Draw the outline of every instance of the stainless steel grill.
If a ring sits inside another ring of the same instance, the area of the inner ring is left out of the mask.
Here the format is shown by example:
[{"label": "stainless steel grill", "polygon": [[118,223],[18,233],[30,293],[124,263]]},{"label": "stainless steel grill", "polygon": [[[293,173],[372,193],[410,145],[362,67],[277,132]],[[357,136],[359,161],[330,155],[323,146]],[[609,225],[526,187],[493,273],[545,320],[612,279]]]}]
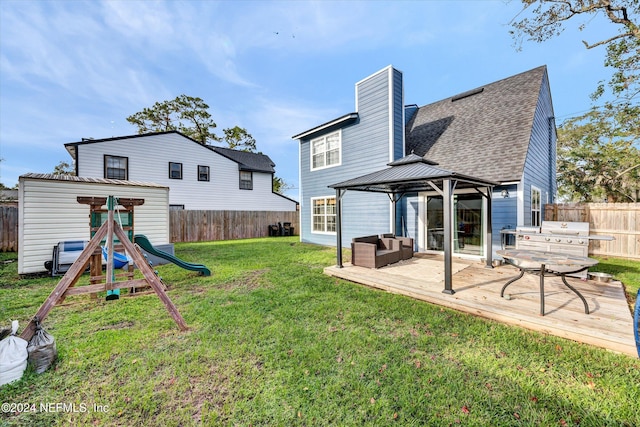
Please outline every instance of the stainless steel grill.
[{"label": "stainless steel grill", "polygon": [[[516,249],[525,249],[561,253],[569,255],[587,257],[588,255],[589,240],[597,236],[589,236],[589,222],[582,222],[543,221],[540,227],[516,227]],[[587,275],[587,270],[574,276],[586,279]]]}]

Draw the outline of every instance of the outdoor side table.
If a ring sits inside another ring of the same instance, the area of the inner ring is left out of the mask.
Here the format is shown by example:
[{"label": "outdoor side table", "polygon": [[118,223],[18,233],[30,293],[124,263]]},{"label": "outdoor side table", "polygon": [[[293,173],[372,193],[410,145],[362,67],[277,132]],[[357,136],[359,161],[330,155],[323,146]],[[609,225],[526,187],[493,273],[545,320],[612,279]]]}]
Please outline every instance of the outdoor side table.
[{"label": "outdoor side table", "polygon": [[517,249],[495,251],[496,253],[504,258],[506,262],[514,266],[520,270],[520,274],[506,283],[501,290],[500,296],[503,297],[505,289],[510,285],[524,276],[525,272],[540,276],[539,284],[540,292],[540,315],[544,316],[545,312],[544,297],[544,276],[557,276],[561,277],[563,284],[576,294],[582,301],[584,305],[586,314],[589,314],[589,308],[586,300],[581,293],[567,282],[565,276],[569,274],[577,273],[597,264],[597,260],[586,257],[551,252]]}]

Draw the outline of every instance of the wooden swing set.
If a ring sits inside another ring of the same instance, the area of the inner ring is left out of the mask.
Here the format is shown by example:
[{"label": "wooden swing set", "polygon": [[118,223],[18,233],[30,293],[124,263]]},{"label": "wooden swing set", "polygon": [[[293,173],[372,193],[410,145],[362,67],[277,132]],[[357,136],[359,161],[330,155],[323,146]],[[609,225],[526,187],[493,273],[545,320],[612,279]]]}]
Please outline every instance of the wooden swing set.
[{"label": "wooden swing set", "polygon": [[[28,324],[20,335],[24,339],[29,341],[35,332],[36,326],[35,319],[43,321],[56,304],[62,303],[67,296],[86,294],[93,294],[104,291],[113,291],[121,289],[131,289],[150,286],[164,304],[170,314],[181,330],[186,331],[188,327],[176,307],[166,293],[164,285],[138,247],[132,242],[114,216],[115,206],[120,205],[131,212],[129,223],[132,232],[133,223],[132,219],[133,207],[144,203],[144,199],[128,199],[109,197],[78,197],[78,202],[91,205],[92,214],[98,211],[101,206],[107,205],[107,219],[95,232],[88,244],[68,270]],[[144,279],[134,279],[131,273],[125,274],[127,280],[116,282],[114,270],[114,235],[118,239],[121,245],[143,275]],[[102,273],[102,251],[100,247],[101,240],[106,240],[107,255],[105,275],[95,275],[96,272]],[[76,286],[77,282],[90,265],[90,285]]]}]

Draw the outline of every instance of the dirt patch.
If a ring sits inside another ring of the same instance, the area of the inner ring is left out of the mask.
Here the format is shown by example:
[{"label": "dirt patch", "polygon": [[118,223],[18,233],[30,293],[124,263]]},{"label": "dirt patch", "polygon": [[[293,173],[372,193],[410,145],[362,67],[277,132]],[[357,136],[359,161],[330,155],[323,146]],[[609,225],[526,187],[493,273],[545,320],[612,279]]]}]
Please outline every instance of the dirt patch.
[{"label": "dirt patch", "polygon": [[265,282],[262,277],[266,273],[270,271],[269,269],[261,269],[249,272],[245,274],[240,277],[233,280],[225,283],[220,286],[220,289],[227,290],[236,290],[251,291],[261,287],[265,287]]},{"label": "dirt patch", "polygon": [[109,330],[120,329],[129,328],[133,326],[134,326],[134,322],[128,321],[124,321],[117,323],[113,324],[104,326],[97,329],[95,330],[98,331]]}]

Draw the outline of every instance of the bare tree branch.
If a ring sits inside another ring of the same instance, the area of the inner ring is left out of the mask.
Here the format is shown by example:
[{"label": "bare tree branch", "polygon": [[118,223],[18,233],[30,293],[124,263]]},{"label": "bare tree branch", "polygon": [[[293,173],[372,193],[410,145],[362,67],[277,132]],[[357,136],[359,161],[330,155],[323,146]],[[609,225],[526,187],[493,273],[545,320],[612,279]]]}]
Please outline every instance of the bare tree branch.
[{"label": "bare tree branch", "polygon": [[588,50],[598,46],[607,44],[615,40],[628,37],[633,36],[633,33],[629,32],[628,33],[620,34],[612,37],[608,39],[597,42],[593,44],[589,44],[589,43],[583,40],[582,42]]}]

